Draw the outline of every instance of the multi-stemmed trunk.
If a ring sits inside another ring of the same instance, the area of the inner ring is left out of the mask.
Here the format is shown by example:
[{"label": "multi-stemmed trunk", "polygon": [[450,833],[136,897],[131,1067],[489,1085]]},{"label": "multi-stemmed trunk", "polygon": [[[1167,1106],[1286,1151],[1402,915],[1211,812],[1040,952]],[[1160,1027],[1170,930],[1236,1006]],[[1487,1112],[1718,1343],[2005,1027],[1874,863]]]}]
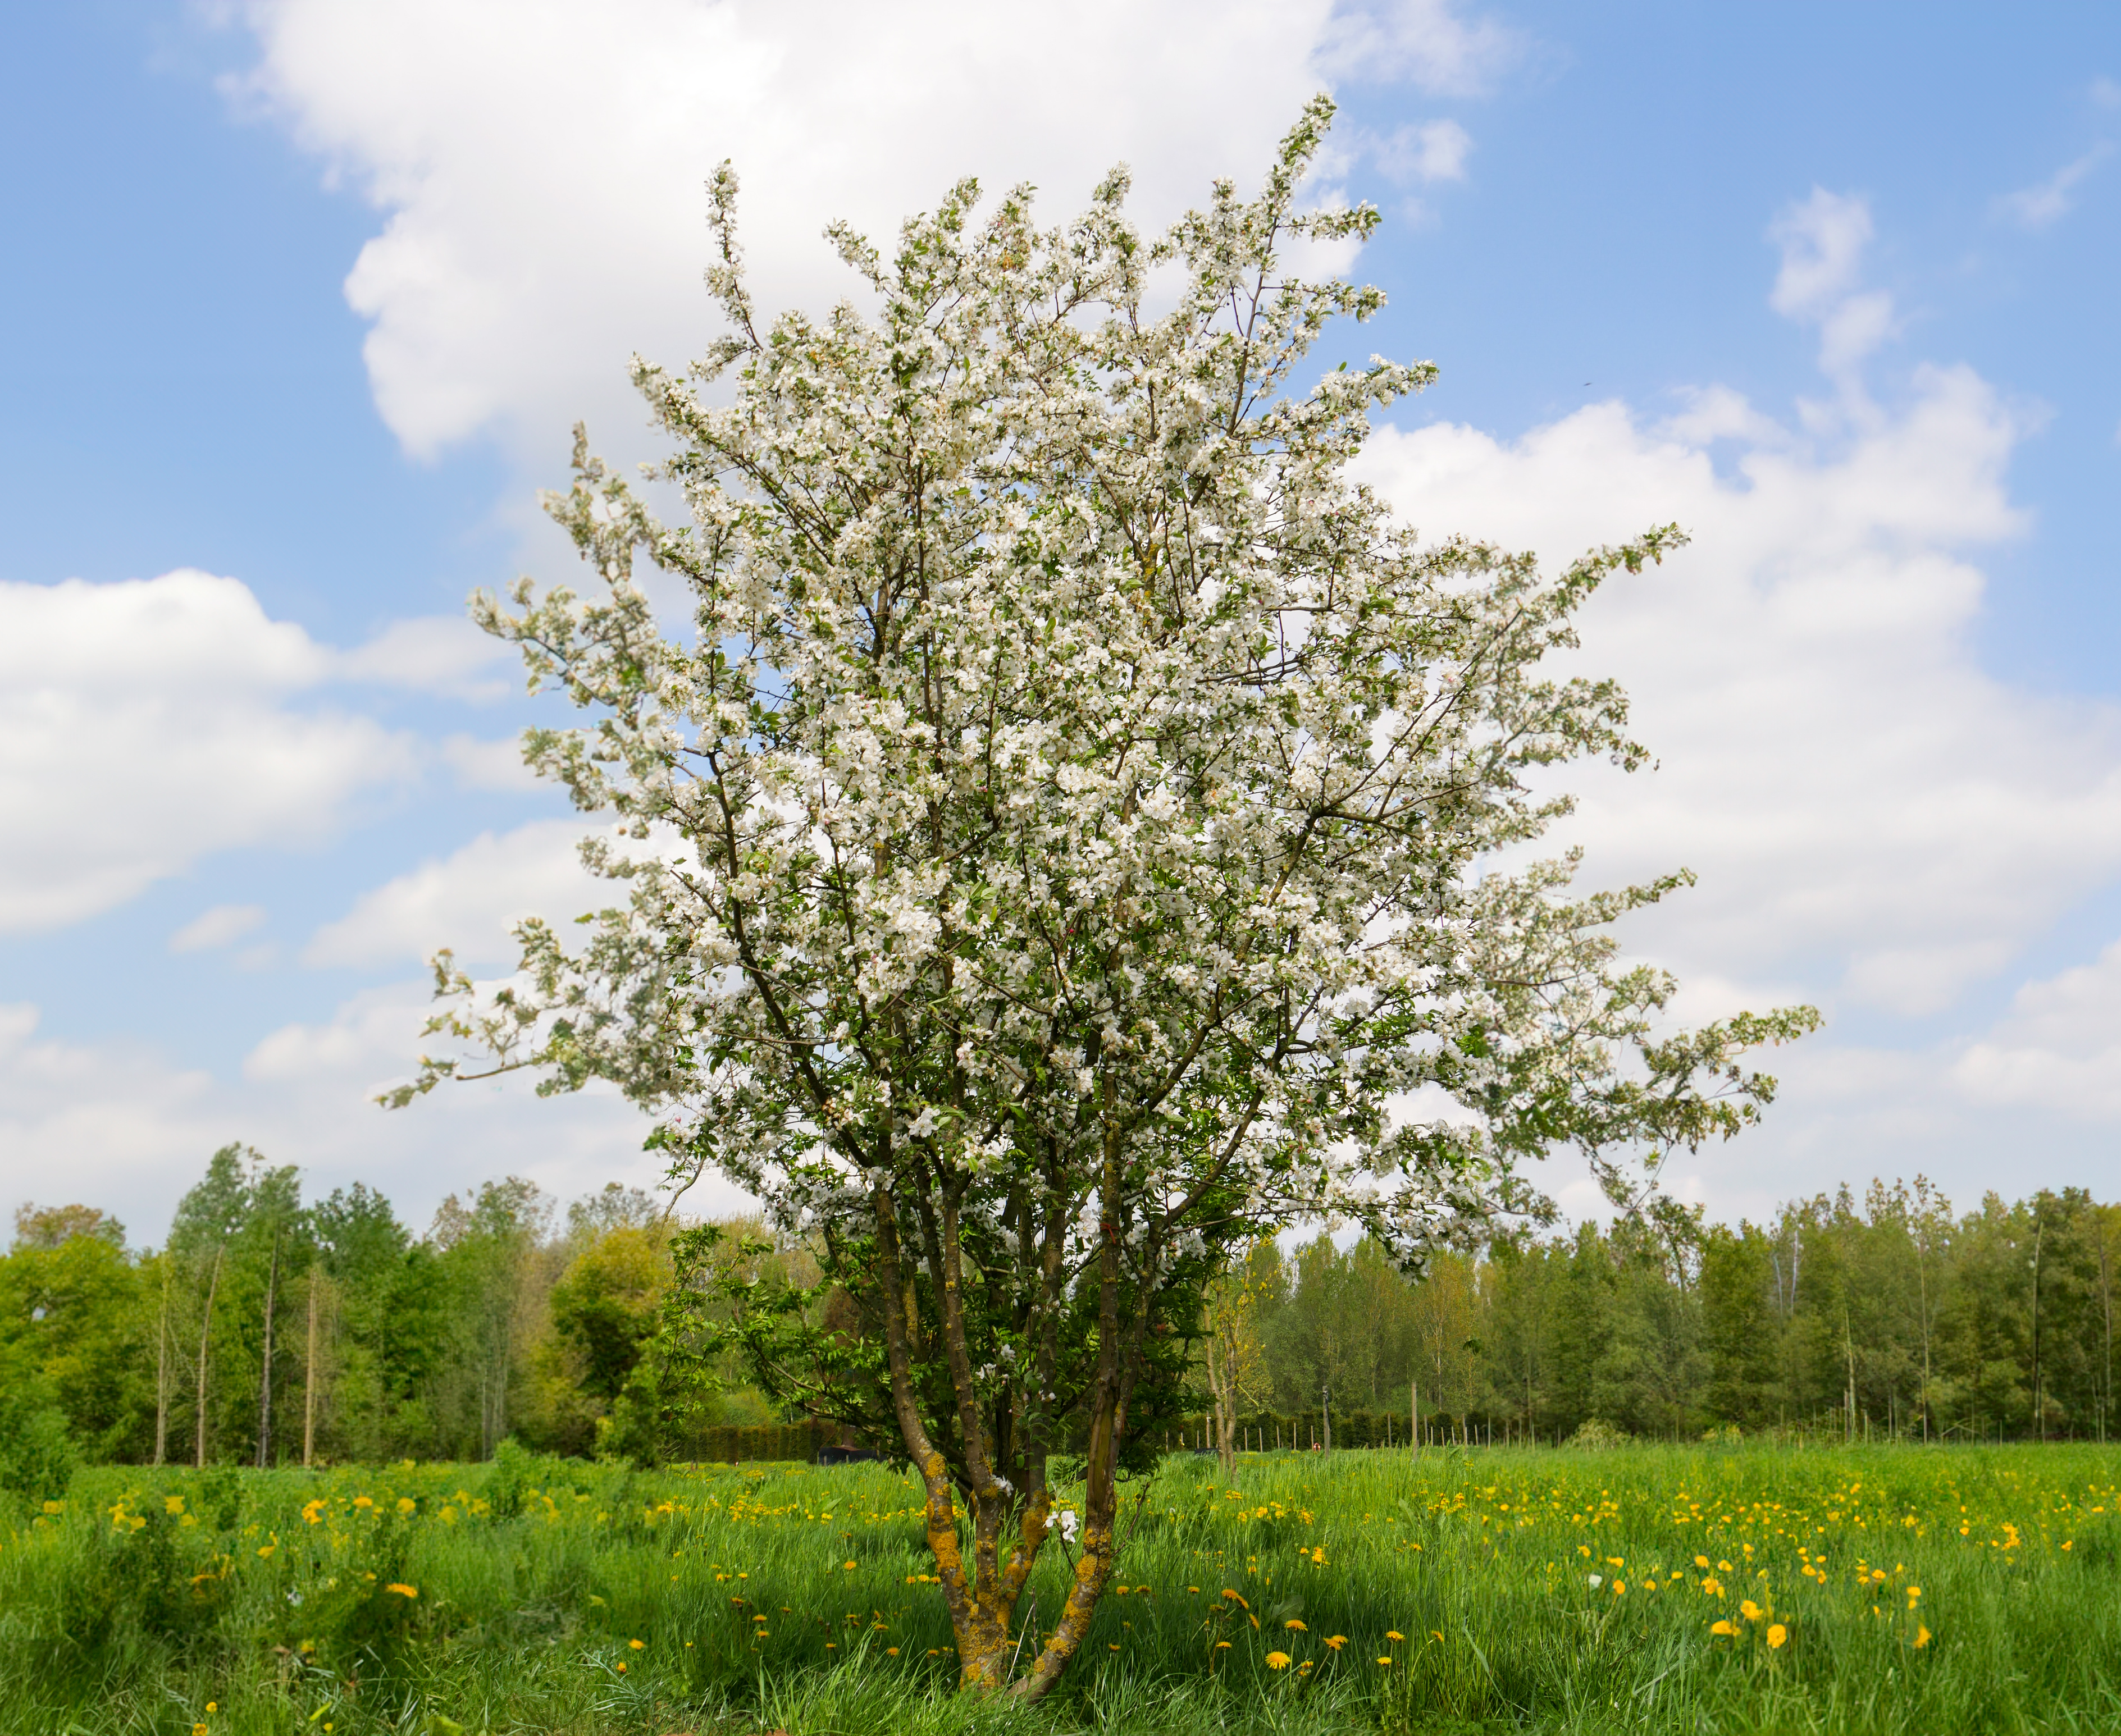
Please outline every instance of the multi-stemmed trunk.
[{"label": "multi-stemmed trunk", "polygon": [[[1052,1686],[1081,1647],[1117,1558],[1117,1468],[1147,1322],[1142,1309],[1122,1326],[1120,1230],[1120,1136],[1107,1133],[1100,1200],[1100,1243],[1095,1269],[1098,1309],[1097,1365],[1087,1400],[1088,1436],[1079,1547],[1069,1553],[1073,1573],[1060,1613],[1043,1638],[1019,1630],[1015,1614],[1042,1548],[1057,1530],[1042,1422],[1022,1428],[1020,1489],[998,1472],[999,1451],[1023,1419],[1025,1400],[1051,1393],[1058,1369],[1065,1217],[1058,1204],[1050,1207],[1035,1243],[1028,1208],[1020,1220],[1023,1253],[1041,1275],[1036,1366],[991,1414],[983,1410],[975,1382],[964,1312],[958,1200],[949,1187],[917,1200],[930,1268],[938,1280],[940,1332],[954,1396],[963,1465],[955,1475],[930,1433],[915,1399],[914,1365],[919,1322],[892,1195],[880,1189],[873,1198],[879,1255],[878,1277],[893,1411],[907,1450],[924,1487],[925,1534],[953,1625],[963,1687],[1037,1700]],[[1014,1673],[1029,1645],[1029,1668]],[[969,1560],[961,1525],[969,1520]]]}]

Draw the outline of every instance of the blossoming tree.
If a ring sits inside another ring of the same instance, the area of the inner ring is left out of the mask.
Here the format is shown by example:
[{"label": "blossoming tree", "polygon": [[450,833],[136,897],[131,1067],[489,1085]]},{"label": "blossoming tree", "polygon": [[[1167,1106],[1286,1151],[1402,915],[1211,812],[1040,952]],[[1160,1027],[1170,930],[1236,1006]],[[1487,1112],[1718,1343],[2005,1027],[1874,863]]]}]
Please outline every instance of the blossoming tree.
[{"label": "blossoming tree", "polygon": [[[1534,1202],[1522,1161],[1567,1144],[1615,1179],[1632,1157],[1735,1132],[1772,1090],[1736,1058],[1808,1023],[1801,1009],[1668,1031],[1664,975],[1616,966],[1608,924],[1679,882],[1576,897],[1567,862],[1503,869],[1564,806],[1527,788],[1535,770],[1587,753],[1638,761],[1612,685],[1540,675],[1601,578],[1674,547],[1669,528],[1543,578],[1532,561],[1461,542],[1424,547],[1348,474],[1375,407],[1422,387],[1431,369],[1376,360],[1305,384],[1297,370],[1330,320],[1377,309],[1376,291],[1299,276],[1291,258],[1371,232],[1371,208],[1303,212],[1296,193],[1331,114],[1322,99],[1290,133],[1256,199],[1228,186],[1154,242],[1128,226],[1118,172],[1070,227],[1042,231],[1021,188],[978,219],[972,182],[905,226],[890,258],[845,228],[831,235],[874,301],[759,326],[744,282],[727,169],[711,184],[716,293],[731,328],[688,379],[637,363],[692,522],[669,528],[578,441],[573,490],[552,504],[597,579],[593,596],[520,585],[474,611],[594,719],[528,738],[531,762],[635,840],[586,843],[585,860],[627,891],[573,943],[533,920],[515,983],[494,993],[437,961],[445,1037],[398,1103],[446,1078],[532,1068],[549,1091],[607,1079],[654,1113],[676,1177],[719,1171],[814,1246],[838,1311],[759,1308],[739,1325],[762,1379],[828,1414],[893,1431],[925,1487],[925,1529],[967,1686],[1043,1694],[1079,1649],[1124,1536],[1119,1481],[1172,1403],[1221,1252],[1298,1218],[1354,1220],[1405,1257]],[[1061,1608],[1017,1619],[1034,1564],[1057,1533],[1070,1567]],[[642,557],[689,593],[691,631],[667,633],[634,572]],[[1183,286],[1163,313],[1144,291],[1158,267]]]}]

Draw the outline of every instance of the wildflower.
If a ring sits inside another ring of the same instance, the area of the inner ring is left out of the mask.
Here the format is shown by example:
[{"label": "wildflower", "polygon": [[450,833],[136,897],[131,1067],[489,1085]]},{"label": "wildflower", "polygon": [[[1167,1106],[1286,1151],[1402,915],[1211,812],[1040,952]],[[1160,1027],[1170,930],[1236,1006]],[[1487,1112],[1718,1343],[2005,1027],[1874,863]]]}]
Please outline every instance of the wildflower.
[{"label": "wildflower", "polygon": [[1698,1554],[1694,1558],[1694,1566],[1699,1569],[1705,1571],[1711,1566],[1708,1558],[1704,1555]]},{"label": "wildflower", "polygon": [[1377,1664],[1382,1666],[1390,1666],[1393,1660],[1390,1655],[1381,1655],[1377,1659]]},{"label": "wildflower", "polygon": [[195,1722],[192,1729],[192,1736],[209,1736],[208,1727],[204,1722]]},{"label": "wildflower", "polygon": [[1603,1584],[1602,1575],[1594,1572],[1587,1575],[1587,1583],[1592,1589],[1596,1589]]},{"label": "wildflower", "polygon": [[1286,1668],[1291,1661],[1290,1655],[1279,1650],[1267,1652],[1265,1661],[1270,1669],[1278,1671]]},{"label": "wildflower", "polygon": [[1626,1581],[1616,1580],[1612,1585],[1613,1594],[1617,1597],[1625,1595],[1626,1589]]},{"label": "wildflower", "polygon": [[1345,1645],[1347,1637],[1344,1635],[1332,1635],[1324,1638],[1322,1643],[1331,1650],[1336,1652]]},{"label": "wildflower", "polygon": [[1741,1613],[1747,1621],[1756,1622],[1761,1619],[1763,1613],[1760,1606],[1750,1599],[1741,1600],[1740,1606]]},{"label": "wildflower", "polygon": [[417,1510],[417,1503],[412,1497],[400,1496],[396,1503],[396,1510],[400,1515],[410,1515]]},{"label": "wildflower", "polygon": [[1930,1641],[1931,1636],[1930,1631],[1926,1626],[1918,1623],[1916,1636],[1913,1644],[1918,1649],[1925,1647]]},{"label": "wildflower", "polygon": [[1212,1649],[1217,1650],[1231,1649],[1231,1642],[1225,1641],[1216,1641],[1215,1646]]},{"label": "wildflower", "polygon": [[1396,1631],[1388,1631],[1386,1636],[1388,1640],[1394,1641],[1402,1641],[1405,1636]]},{"label": "wildflower", "polygon": [[1766,1641],[1771,1650],[1778,1649],[1786,1642],[1788,1631],[1784,1624],[1774,1623],[1769,1627],[1766,1632]]},{"label": "wildflower", "polygon": [[899,1647],[888,1647],[886,1650],[886,1655],[894,1657],[899,1655]]},{"label": "wildflower", "polygon": [[394,1594],[411,1599],[417,1599],[418,1592],[417,1588],[407,1584],[393,1582],[386,1585],[384,1589],[386,1594]]},{"label": "wildflower", "polygon": [[369,1496],[362,1495],[356,1497],[352,1504],[357,1510],[366,1510],[372,1509],[374,1503]]},{"label": "wildflower", "polygon": [[[854,1561],[850,1560],[843,1563],[843,1571],[852,1571],[855,1569],[856,1564]],[[745,1577],[748,1576],[740,1575],[739,1577]]]},{"label": "wildflower", "polygon": [[628,1641],[629,1650],[639,1650],[645,1649],[645,1642],[635,1637]]},{"label": "wildflower", "polygon": [[184,1501],[180,1496],[171,1495],[165,1497],[165,1510],[166,1515],[173,1516],[181,1515],[184,1510]]},{"label": "wildflower", "polygon": [[1300,1619],[1290,1618],[1284,1622],[1284,1627],[1289,1630],[1301,1631],[1308,1631],[1307,1625]]},{"label": "wildflower", "polygon": [[1728,1637],[1736,1637],[1739,1631],[1736,1625],[1727,1620],[1718,1620],[1711,1626],[1710,1632]]},{"label": "wildflower", "polygon": [[210,1715],[218,1711],[217,1701],[210,1701],[207,1703],[205,1710]]}]

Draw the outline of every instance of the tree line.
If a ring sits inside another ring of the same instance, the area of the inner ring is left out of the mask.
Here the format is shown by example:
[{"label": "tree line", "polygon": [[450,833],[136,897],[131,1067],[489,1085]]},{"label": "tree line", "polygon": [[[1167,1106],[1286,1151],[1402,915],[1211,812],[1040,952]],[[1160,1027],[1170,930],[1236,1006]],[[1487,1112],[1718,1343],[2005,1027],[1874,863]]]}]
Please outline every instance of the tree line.
[{"label": "tree line", "polygon": [[[1921,1440],[2105,1438],[2114,1412],[2114,1293],[2121,1268],[2121,1209],[2073,1188],[2008,1203],[1993,1193],[1965,1214],[1923,1180],[1788,1203],[1765,1222],[1713,1226],[1686,1214],[1499,1238],[1478,1250],[1436,1257],[1421,1282],[1409,1282],[1373,1240],[1257,1244],[1210,1287],[1193,1347],[1192,1385],[1203,1414],[1177,1429],[1175,1441],[1307,1444],[1326,1419],[1345,1444],[1406,1436],[1382,1418],[1417,1419],[1425,1436],[1550,1442],[1615,1433],[1671,1439],[1730,1428]],[[653,1458],[722,1456],[744,1449],[730,1430],[800,1422],[745,1384],[734,1358],[702,1378],[668,1327],[678,1287],[709,1288],[698,1270],[681,1281],[678,1231],[658,1198],[613,1184],[565,1207],[519,1177],[451,1195],[417,1235],[377,1190],[357,1184],[305,1203],[296,1171],[235,1145],[215,1153],[157,1248],[128,1250],[123,1226],[92,1208],[21,1208],[0,1278],[0,1464],[61,1455],[126,1462],[270,1464],[487,1457],[505,1437],[544,1451]],[[750,1224],[710,1244],[771,1290],[815,1285],[815,1262]],[[814,1305],[826,1329],[842,1328],[829,1294]]]},{"label": "tree line", "polygon": [[1216,1397],[1225,1395],[1226,1426],[1256,1426],[1262,1414],[1383,1413],[1501,1440],[1566,1440],[1587,1426],[1651,1438],[1689,1438],[1708,1429],[1800,1430],[1854,1438],[1931,1440],[2105,1438],[2114,1415],[2115,1288],[2121,1278],[2121,1209],[2073,1188],[2009,1203],[1993,1193],[1963,1214],[1924,1179],[1786,1203],[1765,1222],[1713,1226],[1685,1213],[1498,1240],[1476,1253],[1440,1256],[1422,1283],[1409,1285],[1368,1240],[1343,1248],[1325,1235],[1289,1251],[1264,1243],[1210,1297],[1202,1383],[1212,1435]]}]

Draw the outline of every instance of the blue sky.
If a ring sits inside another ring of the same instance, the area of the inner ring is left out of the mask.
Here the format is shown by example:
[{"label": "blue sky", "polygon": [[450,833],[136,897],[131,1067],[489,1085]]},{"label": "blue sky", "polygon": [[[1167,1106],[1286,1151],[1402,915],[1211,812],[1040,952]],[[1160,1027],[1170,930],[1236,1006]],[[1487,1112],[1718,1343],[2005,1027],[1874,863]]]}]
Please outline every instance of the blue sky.
[{"label": "blue sky", "polygon": [[592,12],[530,0],[198,8],[83,2],[18,19],[0,75],[1,202],[12,268],[0,276],[0,440],[25,500],[0,556],[1,794],[0,1187],[110,1206],[149,1239],[214,1143],[245,1138],[328,1185],[368,1178],[422,1216],[445,1191],[513,1169],[564,1192],[653,1174],[622,1107],[475,1091],[387,1119],[363,1101],[416,1048],[422,956],[444,940],[499,969],[505,919],[571,896],[564,806],[510,773],[508,738],[534,713],[459,617],[468,589],[567,565],[534,510],[582,415],[615,457],[650,455],[622,376],[630,348],[674,361],[705,346],[700,180],[725,155],[745,174],[753,262],[769,300],[839,294],[816,228],[841,212],[880,228],[963,171],[1038,179],[1056,216],[1116,157],[1134,163],[1144,217],[1167,217],[1216,173],[1252,173],[1305,93],[1330,84],[1344,105],[1326,188],[1377,200],[1391,221],[1355,268],[1391,297],[1359,347],[1435,358],[1443,375],[1380,443],[1374,474],[1417,522],[1568,554],[1657,516],[1687,523],[1695,548],[1587,620],[1585,657],[1624,676],[1664,770],[1622,790],[1592,779],[1578,836],[1606,877],[1688,862],[1702,889],[1629,937],[1693,983],[1699,1011],[1802,994],[1826,1008],[1829,1032],[1788,1059],[1773,1125],[1677,1178],[1718,1216],[1757,1211],[1788,1191],[1925,1169],[1965,1203],[1988,1185],[2114,1184],[2121,1104],[2121,587],[2111,503],[2121,492],[2121,16],[2105,7],[1287,5],[981,8],[618,0]]}]

